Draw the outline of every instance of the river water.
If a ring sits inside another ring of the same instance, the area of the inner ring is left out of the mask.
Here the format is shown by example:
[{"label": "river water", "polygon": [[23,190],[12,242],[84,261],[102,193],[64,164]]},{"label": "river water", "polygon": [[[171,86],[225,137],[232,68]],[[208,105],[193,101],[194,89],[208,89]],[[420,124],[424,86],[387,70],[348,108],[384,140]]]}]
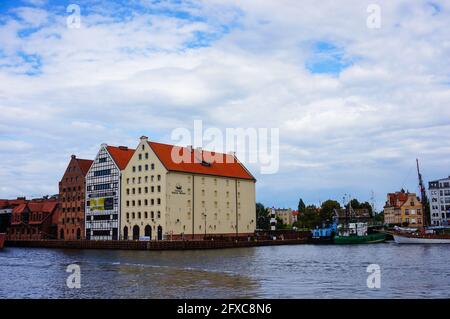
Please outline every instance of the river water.
[{"label": "river water", "polygon": [[[398,245],[393,243],[370,245],[328,246],[306,245],[261,247],[215,250],[177,251],[126,251],[7,248],[0,252],[0,298],[450,298],[450,245]],[[381,270],[381,288],[369,289],[367,285],[367,267],[371,264],[378,264]],[[68,289],[66,279],[71,274],[66,271],[69,264],[79,264],[81,275],[81,289]]]}]

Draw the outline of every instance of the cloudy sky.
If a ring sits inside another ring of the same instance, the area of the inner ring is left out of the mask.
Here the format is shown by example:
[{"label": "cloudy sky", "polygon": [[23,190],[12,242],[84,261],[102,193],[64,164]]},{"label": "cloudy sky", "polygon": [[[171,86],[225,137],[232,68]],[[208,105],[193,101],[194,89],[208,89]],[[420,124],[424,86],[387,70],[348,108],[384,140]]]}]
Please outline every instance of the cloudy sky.
[{"label": "cloudy sky", "polygon": [[[147,135],[152,140],[171,143],[171,132],[178,127],[192,128],[194,120],[202,120],[204,127],[231,128],[280,128],[280,169],[276,174],[262,175],[257,164],[249,166],[257,179],[257,200],[267,205],[296,207],[299,196],[309,203],[317,203],[328,198],[342,199],[345,193],[369,201],[373,190],[377,206],[382,206],[386,193],[404,188],[417,192],[415,159],[420,157],[425,180],[450,176],[450,1],[367,1],[227,0],[181,1],[93,1],[0,0],[0,198],[57,193],[57,185],[72,153],[84,158],[94,158],[101,143],[136,146],[140,135]],[[379,4],[381,21],[380,28],[367,27],[371,3]],[[80,28],[74,26],[70,4],[80,7]]]}]

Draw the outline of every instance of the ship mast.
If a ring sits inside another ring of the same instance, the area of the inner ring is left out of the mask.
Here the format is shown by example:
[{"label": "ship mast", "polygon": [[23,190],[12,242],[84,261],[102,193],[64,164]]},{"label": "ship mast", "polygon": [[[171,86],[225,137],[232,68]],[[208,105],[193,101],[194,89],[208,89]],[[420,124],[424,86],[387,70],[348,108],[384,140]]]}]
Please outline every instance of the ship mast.
[{"label": "ship mast", "polygon": [[426,192],[426,189],[424,185],[422,175],[420,171],[419,162],[418,158],[416,160],[417,166],[417,170],[419,182],[419,186],[421,195],[421,199],[423,218],[423,227],[428,226],[428,208],[427,210],[428,204],[428,200]]}]

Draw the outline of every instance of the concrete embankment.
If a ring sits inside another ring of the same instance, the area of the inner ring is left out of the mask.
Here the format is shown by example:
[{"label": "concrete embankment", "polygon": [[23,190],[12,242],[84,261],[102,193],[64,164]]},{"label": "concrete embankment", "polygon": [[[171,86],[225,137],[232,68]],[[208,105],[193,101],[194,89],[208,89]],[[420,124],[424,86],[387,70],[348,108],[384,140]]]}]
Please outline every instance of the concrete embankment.
[{"label": "concrete embankment", "polygon": [[181,250],[204,249],[219,249],[230,248],[253,247],[264,246],[289,245],[306,244],[306,238],[298,239],[272,240],[244,241],[201,240],[183,241],[101,241],[81,240],[75,241],[53,240],[35,240],[13,241],[6,241],[5,247],[27,247],[50,248],[75,249],[93,249],[138,250]]}]

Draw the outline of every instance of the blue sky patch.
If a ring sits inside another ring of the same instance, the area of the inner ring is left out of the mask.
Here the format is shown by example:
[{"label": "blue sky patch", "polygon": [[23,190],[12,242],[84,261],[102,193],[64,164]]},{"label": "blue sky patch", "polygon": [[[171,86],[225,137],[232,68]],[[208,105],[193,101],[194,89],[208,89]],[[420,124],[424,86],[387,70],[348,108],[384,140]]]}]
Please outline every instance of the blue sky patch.
[{"label": "blue sky patch", "polygon": [[329,74],[336,75],[345,69],[353,64],[352,60],[346,57],[343,49],[338,47],[330,42],[322,41],[318,41],[313,44],[312,49],[312,54],[306,62],[305,66],[307,70],[314,74]]}]

